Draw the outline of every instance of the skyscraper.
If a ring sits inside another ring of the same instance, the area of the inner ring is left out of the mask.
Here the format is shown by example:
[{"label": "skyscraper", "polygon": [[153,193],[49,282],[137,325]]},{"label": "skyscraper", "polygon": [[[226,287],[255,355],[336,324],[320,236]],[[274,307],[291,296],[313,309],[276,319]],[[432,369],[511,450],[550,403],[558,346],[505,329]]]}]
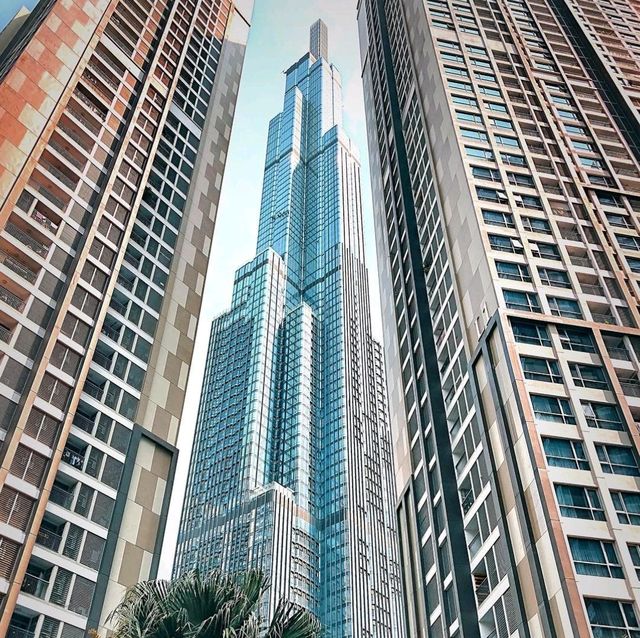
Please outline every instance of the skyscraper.
[{"label": "skyscraper", "polygon": [[42,0],[22,22],[3,35],[4,50],[0,64],[0,465],[0,637],[83,638],[86,629],[101,626],[127,587],[156,573],[172,481],[176,439],[214,225],[219,193],[252,2],[139,0]]},{"label": "skyscraper", "polygon": [[630,637],[640,635],[640,556],[639,377],[640,171],[638,93],[640,17],[637,3],[620,0],[360,0],[359,19],[374,187],[375,213],[394,442],[403,579],[409,616],[409,635]]},{"label": "skyscraper", "polygon": [[367,273],[364,263],[360,170],[356,149],[343,130],[340,74],[328,60],[327,27],[320,21],[312,26],[310,51],[286,71],[284,106],[269,127],[256,258],[236,272],[231,310],[214,320],[174,568],[177,574],[193,566],[206,569],[218,566],[231,571],[260,567],[272,582],[262,610],[267,619],[282,596],[317,614],[329,637],[396,636],[402,623],[392,507],[391,450],[381,349],[371,336]]}]

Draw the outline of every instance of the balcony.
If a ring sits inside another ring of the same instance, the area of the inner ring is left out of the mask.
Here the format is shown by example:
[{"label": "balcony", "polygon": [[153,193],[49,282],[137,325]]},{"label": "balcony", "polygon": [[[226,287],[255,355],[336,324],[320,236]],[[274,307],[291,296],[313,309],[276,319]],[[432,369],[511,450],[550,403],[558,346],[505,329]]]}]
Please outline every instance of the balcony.
[{"label": "balcony", "polygon": [[122,326],[117,328],[110,326],[104,323],[101,329],[101,332],[114,341],[118,341],[120,333]]},{"label": "balcony", "polygon": [[20,228],[11,222],[8,222],[5,228],[9,234],[33,250],[37,255],[46,255],[48,251],[48,246],[38,241],[29,235]]},{"label": "balcony", "polygon": [[589,268],[593,268],[593,265],[590,259],[591,258],[579,256],[574,255],[570,255],[570,260],[573,265],[581,267]]},{"label": "balcony", "polygon": [[34,283],[37,277],[37,274],[31,270],[24,264],[7,253],[0,249],[0,263],[29,282]]},{"label": "balcony", "polygon": [[112,355],[110,356],[98,351],[95,351],[93,357],[93,361],[104,368],[109,369],[111,365],[112,361]]},{"label": "balcony", "polygon": [[10,624],[7,631],[7,638],[35,638],[35,631],[27,629],[14,626]]},{"label": "balcony", "polygon": [[491,589],[488,577],[485,575],[473,574],[474,582],[474,587],[476,595],[478,601],[478,605],[481,605],[484,601],[489,596]]},{"label": "balcony", "polygon": [[93,431],[95,424],[94,420],[76,411],[73,421],[74,425],[86,432],[90,433]]},{"label": "balcony", "polygon": [[34,209],[30,216],[34,220],[48,231],[54,234],[56,233],[59,226],[60,225],[56,224],[47,217],[40,212]]},{"label": "balcony", "polygon": [[61,535],[52,531],[41,527],[39,531],[36,539],[36,543],[43,547],[52,551],[57,552],[61,544],[62,539]]},{"label": "balcony", "polygon": [[[73,191],[78,183],[79,179],[77,175],[75,180],[71,177],[55,166],[50,162],[42,158],[39,165],[66,186]],[[52,201],[59,204],[63,210],[67,205],[59,199],[57,199],[55,195],[51,195],[50,190],[46,196]],[[45,187],[40,187],[40,191],[42,189],[47,190]]]},{"label": "balcony", "polygon": [[594,322],[601,323],[609,325],[617,325],[617,320],[612,314],[608,313],[600,313],[591,311],[591,315]]},{"label": "balcony", "polygon": [[12,330],[0,324],[0,341],[7,343],[10,339],[11,338]]},{"label": "balcony", "polygon": [[101,400],[104,392],[104,387],[98,385],[87,379],[84,386],[83,391],[90,396],[99,400]]},{"label": "balcony", "polygon": [[26,573],[22,584],[21,591],[27,594],[29,594],[42,599],[45,597],[47,588],[49,584],[48,580],[42,577],[27,573]]},{"label": "balcony", "polygon": [[58,486],[54,485],[51,490],[50,494],[49,501],[66,509],[70,508],[73,501],[74,496],[73,491],[69,491],[62,488]]},{"label": "balcony", "polygon": [[640,397],[640,381],[637,379],[628,378],[624,380],[620,379],[620,384],[623,392],[626,396],[635,397]]},{"label": "balcony", "polygon": [[[52,193],[50,189],[42,185],[36,184],[30,185],[40,194],[44,197],[51,203],[57,207],[62,211],[66,210],[67,203]],[[48,170],[51,174],[55,176],[55,173],[47,167],[47,163],[43,161],[42,166],[45,170]]]},{"label": "balcony", "polygon": [[86,163],[86,160],[79,159],[70,153],[68,149],[64,148],[64,146],[55,140],[49,140],[49,147],[56,151],[57,153],[79,170],[83,170]]},{"label": "balcony", "polygon": [[25,303],[22,299],[0,284],[0,300],[6,303],[14,309],[20,311],[24,309]]},{"label": "balcony", "polygon": [[78,452],[67,447],[65,447],[62,454],[62,461],[63,461],[71,466],[76,469],[82,470],[84,463],[85,458],[84,455]]},{"label": "balcony", "polygon": [[600,296],[605,296],[604,290],[600,285],[596,284],[580,283],[580,287],[585,294]]}]

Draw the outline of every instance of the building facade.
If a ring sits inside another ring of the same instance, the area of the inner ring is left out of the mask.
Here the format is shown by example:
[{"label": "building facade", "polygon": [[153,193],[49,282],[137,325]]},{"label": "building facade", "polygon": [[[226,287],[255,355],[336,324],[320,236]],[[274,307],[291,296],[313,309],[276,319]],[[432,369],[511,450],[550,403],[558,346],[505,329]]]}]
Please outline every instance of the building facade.
[{"label": "building facade", "polygon": [[175,444],[193,346],[252,3],[223,0],[75,0],[42,0],[7,39],[0,64],[0,455],[0,637],[82,638],[88,628],[104,628],[106,617],[130,585],[156,574],[175,464]]},{"label": "building facade", "polygon": [[262,569],[272,583],[261,610],[267,619],[280,599],[287,598],[319,617],[328,635],[337,637],[400,636],[402,621],[392,503],[391,451],[381,348],[371,336],[368,284],[364,258],[359,162],[356,150],[343,129],[340,74],[328,60],[328,33],[321,20],[312,26],[310,51],[287,70],[284,106],[269,127],[256,257],[236,273],[231,310],[214,319],[174,569],[177,574],[196,565],[202,569],[221,567],[231,572],[253,567]]},{"label": "building facade", "polygon": [[359,21],[372,170],[393,443],[395,452],[401,563],[409,636],[640,637],[640,531],[639,400],[640,134],[638,67],[640,60],[640,12],[637,2],[607,0],[359,0]]}]

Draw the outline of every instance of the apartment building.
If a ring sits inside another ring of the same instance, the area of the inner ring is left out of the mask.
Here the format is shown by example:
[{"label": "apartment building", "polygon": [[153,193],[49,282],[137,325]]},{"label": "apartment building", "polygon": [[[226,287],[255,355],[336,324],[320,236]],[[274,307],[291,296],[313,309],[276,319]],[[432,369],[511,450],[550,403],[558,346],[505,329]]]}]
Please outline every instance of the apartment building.
[{"label": "apartment building", "polygon": [[251,1],[207,0],[41,0],[9,40],[0,62],[0,509],[0,637],[81,638],[89,628],[104,628],[106,617],[130,585],[156,574],[176,460],[175,445],[191,358],[252,5]]}]

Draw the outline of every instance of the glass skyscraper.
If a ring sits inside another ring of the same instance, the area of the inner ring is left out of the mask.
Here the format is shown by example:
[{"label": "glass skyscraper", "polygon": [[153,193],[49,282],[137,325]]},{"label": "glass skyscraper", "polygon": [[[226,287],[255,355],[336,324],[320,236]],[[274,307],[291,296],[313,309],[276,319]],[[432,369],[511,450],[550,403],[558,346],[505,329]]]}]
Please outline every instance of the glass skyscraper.
[{"label": "glass skyscraper", "polygon": [[282,596],[317,614],[329,637],[399,636],[402,617],[396,549],[389,427],[381,349],[371,336],[368,284],[364,258],[359,162],[356,150],[342,128],[341,78],[327,58],[328,40],[327,28],[320,20],[312,26],[310,51],[287,70],[283,111],[270,122],[256,257],[236,273],[231,310],[214,320],[174,570],[177,574],[197,565],[202,571],[218,565],[232,572],[259,566],[273,583],[262,607],[266,618]]},{"label": "glass skyscraper", "polygon": [[360,0],[359,21],[371,157],[392,432],[395,450],[401,564],[410,636],[463,636],[467,638],[635,638],[640,636],[640,130],[640,12],[638,2],[623,0]]}]

